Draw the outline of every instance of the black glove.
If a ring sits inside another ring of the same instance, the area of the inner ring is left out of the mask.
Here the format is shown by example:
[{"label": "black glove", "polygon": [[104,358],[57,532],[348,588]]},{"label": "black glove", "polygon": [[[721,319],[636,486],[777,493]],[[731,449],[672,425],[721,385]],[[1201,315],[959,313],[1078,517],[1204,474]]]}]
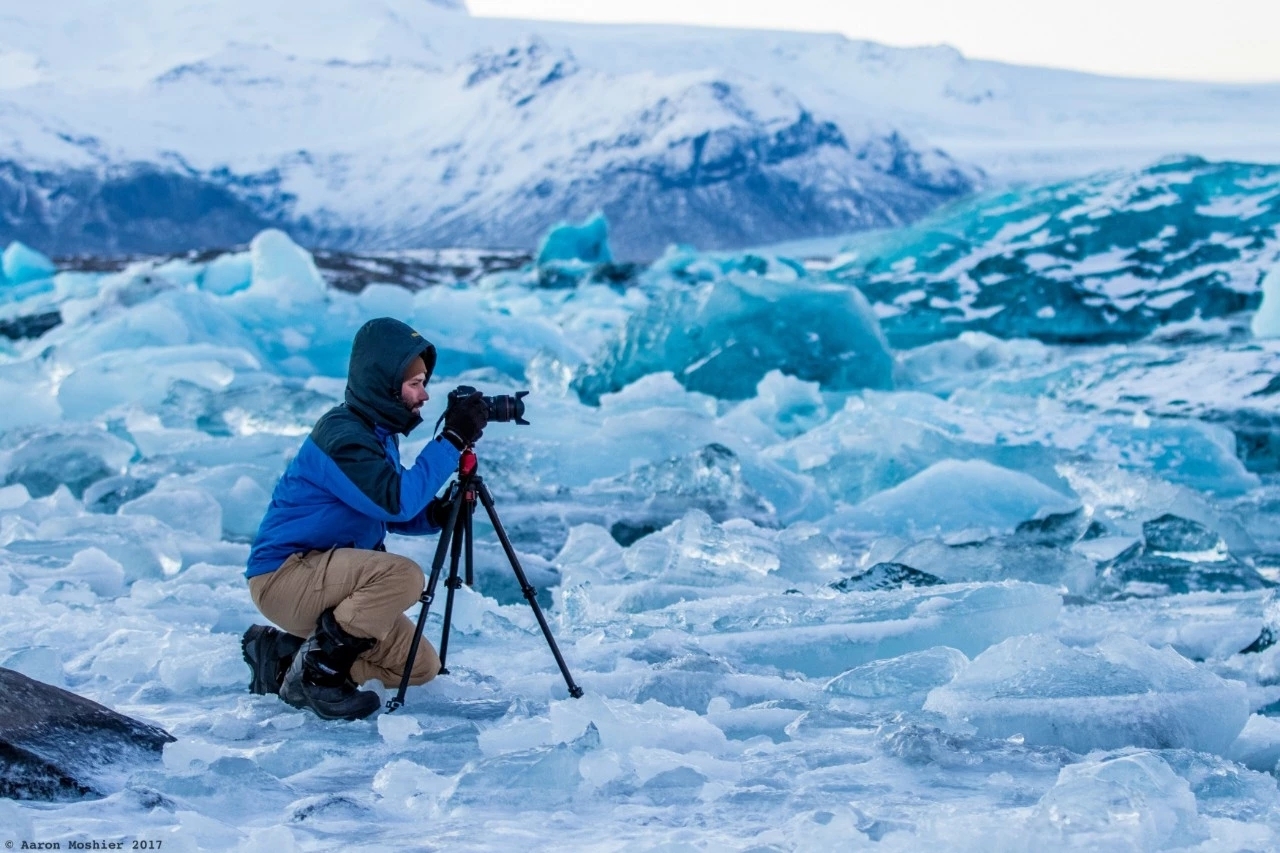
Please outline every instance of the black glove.
[{"label": "black glove", "polygon": [[430,501],[425,509],[425,515],[428,522],[433,526],[442,529],[447,525],[452,510],[453,502],[442,497],[438,497]]},{"label": "black glove", "polygon": [[488,422],[488,408],[480,391],[474,391],[468,395],[456,397],[451,393],[451,402],[444,414],[444,428],[442,436],[460,450],[475,443],[482,435],[482,431]]}]

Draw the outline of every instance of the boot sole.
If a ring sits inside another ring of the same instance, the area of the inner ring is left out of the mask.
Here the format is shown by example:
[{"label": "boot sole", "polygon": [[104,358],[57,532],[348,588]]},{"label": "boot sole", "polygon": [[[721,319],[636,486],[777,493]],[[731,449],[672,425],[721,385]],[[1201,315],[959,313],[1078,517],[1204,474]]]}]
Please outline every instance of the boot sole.
[{"label": "boot sole", "polygon": [[364,701],[363,705],[349,710],[345,713],[339,713],[329,710],[322,704],[311,701],[304,688],[302,695],[294,695],[292,691],[282,690],[279,695],[282,701],[300,710],[310,711],[320,718],[326,720],[339,720],[354,721],[364,719],[376,713],[381,708],[381,701],[376,694],[366,691],[360,692],[371,697],[373,701]]}]

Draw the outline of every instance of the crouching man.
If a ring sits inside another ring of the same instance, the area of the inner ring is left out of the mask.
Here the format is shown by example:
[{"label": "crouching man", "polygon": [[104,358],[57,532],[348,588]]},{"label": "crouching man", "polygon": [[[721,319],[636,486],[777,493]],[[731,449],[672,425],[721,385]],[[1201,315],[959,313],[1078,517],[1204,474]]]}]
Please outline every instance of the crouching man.
[{"label": "crouching man", "polygon": [[[383,542],[387,532],[415,535],[437,533],[449,507],[432,499],[457,467],[461,449],[477,440],[487,423],[487,408],[478,393],[448,407],[441,435],[426,445],[410,469],[400,465],[398,439],[423,423],[418,411],[429,398],[426,387],[436,362],[435,348],[410,327],[389,317],[367,322],[354,337],[344,402],[321,417],[280,479],[254,542],[246,571],[251,598],[263,615],[284,631],[255,624],[241,639],[244,656],[252,671],[251,692],[276,693],[286,702],[327,719],[361,719],[377,711],[379,695],[356,687],[375,677],[387,686],[399,683],[416,626],[403,612],[418,600],[424,584],[423,570],[411,559],[386,552]],[[417,652],[409,683],[419,685],[436,676],[440,665],[435,649],[423,638]]]}]

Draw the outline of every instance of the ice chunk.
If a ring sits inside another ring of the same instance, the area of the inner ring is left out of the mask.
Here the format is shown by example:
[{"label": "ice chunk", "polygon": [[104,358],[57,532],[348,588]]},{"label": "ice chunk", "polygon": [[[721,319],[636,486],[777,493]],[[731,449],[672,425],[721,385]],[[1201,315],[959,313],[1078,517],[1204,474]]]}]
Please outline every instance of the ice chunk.
[{"label": "ice chunk", "polygon": [[608,244],[608,225],[604,215],[598,213],[578,226],[563,223],[556,226],[544,237],[538,251],[536,263],[540,266],[553,262],[578,261],[591,265],[611,262],[613,257]]},{"label": "ice chunk", "polygon": [[[194,344],[150,347],[145,345],[89,355],[57,387],[57,400],[69,418],[89,420],[116,406],[134,404],[147,407],[151,412],[164,415],[171,421],[196,388],[209,395],[230,387],[240,373],[261,369],[261,361],[250,352],[240,348]],[[219,412],[215,420],[224,420],[228,413]],[[230,337],[244,336],[242,331]]]},{"label": "ice chunk", "polygon": [[646,537],[627,549],[624,558],[629,580],[652,579],[673,585],[700,587],[718,587],[737,580],[761,582],[780,567],[780,559],[768,536],[752,535],[738,527],[731,531],[715,523],[707,514],[694,510],[657,535]]},{"label": "ice chunk", "polygon": [[1005,341],[982,332],[966,331],[953,340],[934,343],[907,351],[900,356],[900,377],[910,383],[937,392],[949,391],[964,387],[972,387],[976,378],[994,371],[1029,367],[1050,363],[1054,352],[1040,341],[1019,339]]},{"label": "ice chunk", "polygon": [[310,303],[325,299],[327,287],[310,253],[296,244],[283,231],[268,229],[253,237],[249,252],[252,270],[252,282],[244,294],[253,297],[267,297],[286,305]]},{"label": "ice chunk", "polygon": [[0,365],[0,399],[6,400],[6,405],[0,411],[0,430],[7,432],[22,427],[53,424],[61,419],[62,412],[52,391],[52,383],[48,369],[49,365],[41,360],[28,360]]},{"label": "ice chunk", "polygon": [[1144,522],[1142,526],[1144,540],[1148,551],[1182,559],[1215,561],[1227,558],[1227,546],[1220,536],[1194,520],[1183,519],[1169,512],[1154,519]]},{"label": "ice chunk", "polygon": [[4,668],[14,670],[34,680],[60,687],[66,687],[66,675],[61,654],[58,649],[48,646],[29,646],[12,651],[0,664]]},{"label": "ice chunk", "polygon": [[0,488],[0,511],[17,509],[31,501],[31,496],[26,487],[21,484],[8,485]]},{"label": "ice chunk", "polygon": [[1142,470],[1153,470],[1166,480],[1221,495],[1238,495],[1260,484],[1258,476],[1248,471],[1236,452],[1236,437],[1227,427],[1194,420],[1163,418],[1146,425],[1104,423],[1099,426],[1091,443],[1090,455],[1096,459],[1113,459],[1122,466]]},{"label": "ice chunk", "polygon": [[394,715],[384,714],[379,716],[376,722],[378,731],[385,742],[394,746],[403,746],[412,737],[423,732],[417,718],[407,714]]},{"label": "ice chunk", "polygon": [[1238,737],[1227,752],[1225,756],[1254,770],[1266,773],[1275,773],[1280,767],[1280,721],[1272,717],[1252,714]]},{"label": "ice chunk", "polygon": [[1059,470],[1085,505],[1091,509],[1095,520],[1105,520],[1105,529],[1111,533],[1136,537],[1141,534],[1143,523],[1169,513],[1190,520],[1218,533],[1232,552],[1246,554],[1255,552],[1258,548],[1239,520],[1221,509],[1206,496],[1186,487],[1172,483],[1147,471],[1125,469],[1103,462],[1073,462],[1060,465]]},{"label": "ice chunk", "polygon": [[253,279],[253,256],[248,252],[222,254],[209,262],[198,279],[200,288],[216,295],[223,296],[243,290],[249,287]]},{"label": "ice chunk", "polygon": [[1220,559],[1204,560],[1189,560],[1157,553],[1148,553],[1136,548],[1126,551],[1108,563],[1099,578],[1099,592],[1105,595],[1120,597],[1138,596],[1147,597],[1207,590],[1221,592],[1264,589],[1272,584],[1253,567],[1228,555]]},{"label": "ice chunk", "polygon": [[[1226,591],[1262,589],[1270,584],[1253,566],[1232,556],[1221,536],[1201,523],[1168,513],[1142,523],[1144,544],[1136,544],[1100,562],[1103,571],[1099,580],[1099,591],[1110,596],[1155,596],[1184,593],[1201,590]],[[1101,539],[1091,543],[1081,543],[1081,552],[1097,551],[1108,539]]]},{"label": "ice chunk", "polygon": [[203,690],[226,689],[233,685],[242,685],[244,678],[244,665],[231,650],[234,646],[226,635],[191,633],[171,634],[159,643],[162,652],[157,669],[157,674],[161,683],[175,692],[189,694]]},{"label": "ice chunk", "polygon": [[932,531],[949,532],[975,527],[1009,531],[1022,521],[1047,514],[1074,511],[1079,505],[1077,501],[1051,489],[1028,474],[999,467],[980,460],[943,460],[899,485],[874,495],[852,508],[835,514],[827,523],[833,528],[845,527],[910,535]]},{"label": "ice chunk", "polygon": [[818,382],[807,382],[784,374],[778,370],[770,370],[758,383],[755,397],[746,400],[737,407],[741,413],[749,413],[771,428],[778,435],[789,438],[802,434],[826,420],[829,414]]},{"label": "ice chunk", "polygon": [[433,808],[441,796],[446,795],[453,781],[421,765],[405,759],[397,759],[383,766],[374,777],[372,785],[373,791],[380,797],[389,801],[397,811],[404,810],[412,812],[425,806]]},{"label": "ice chunk", "polygon": [[[182,540],[169,528],[148,515],[143,517],[57,515],[42,521],[37,529],[28,531],[12,528],[5,532],[11,538],[6,547],[10,552],[59,561],[58,565],[66,565],[80,552],[88,548],[99,548],[124,568],[126,584],[144,577],[159,578],[175,574],[183,567]],[[54,494],[63,495],[73,502],[66,490]]]},{"label": "ice chunk", "polygon": [[771,666],[812,676],[832,676],[867,662],[939,646],[951,646],[971,656],[1008,637],[1048,629],[1062,609],[1061,594],[1047,586],[1005,581],[998,584],[964,584],[839,595],[831,599],[792,594],[731,598],[675,604],[662,611],[673,627],[693,634],[702,649],[741,666]]},{"label": "ice chunk", "polygon": [[1033,849],[1156,850],[1187,847],[1208,838],[1208,829],[1198,812],[1196,798],[1186,780],[1177,775],[1163,758],[1149,751],[1073,764],[1062,769],[1053,788],[1040,799],[1032,825],[1034,837],[1031,841]]},{"label": "ice chunk", "polygon": [[1022,735],[1029,744],[1060,745],[1077,752],[1133,746],[1165,749],[1183,747],[1222,754],[1242,730],[1250,712],[1245,684],[1225,680],[1168,648],[1154,649],[1122,634],[1104,639],[1095,649],[1074,649],[1044,635],[1012,638],[981,653],[954,681],[931,692],[924,707],[973,726],[981,736],[1000,738]]},{"label": "ice chunk", "polygon": [[692,288],[671,289],[658,293],[647,310],[633,317],[601,353],[581,368],[573,384],[583,402],[596,404],[603,394],[617,390],[647,374],[669,370],[687,388],[727,400],[752,397],[760,380],[773,369],[832,389],[887,388],[892,384],[892,359],[874,314],[856,288],[814,283],[787,283],[739,275]]},{"label": "ice chunk", "polygon": [[1057,546],[1030,541],[1029,537],[1016,535],[1008,538],[977,539],[953,544],[934,538],[916,542],[894,556],[894,560],[918,568],[947,582],[999,580],[1020,580],[1060,586],[1077,595],[1085,595],[1095,583],[1097,574],[1094,564],[1081,555]]},{"label": "ice chunk", "polygon": [[1257,653],[1265,651],[1273,647],[1280,638],[1280,602],[1276,599],[1274,591],[1269,591],[1264,598],[1263,623],[1258,635],[1247,647],[1241,649],[1241,653]]},{"label": "ice chunk", "polygon": [[110,599],[123,593],[125,582],[125,573],[122,564],[98,548],[89,548],[76,553],[64,573],[70,579],[87,583],[97,596]]},{"label": "ice chunk", "polygon": [[591,726],[598,734],[598,742],[604,748],[626,753],[636,747],[666,750],[679,753],[701,752],[713,755],[720,754],[727,748],[727,740],[721,731],[697,713],[683,708],[674,708],[652,700],[634,703],[589,694],[578,700],[558,700],[551,705],[549,738],[554,742],[566,742],[574,739]]},{"label": "ice chunk", "polygon": [[897,707],[907,704],[919,706],[930,691],[953,680],[970,663],[965,655],[954,648],[941,646],[888,659],[870,662],[846,672],[828,682],[824,689],[830,695],[869,700],[892,700]]},{"label": "ice chunk", "polygon": [[1260,338],[1273,338],[1280,337],[1280,264],[1276,264],[1267,274],[1262,283],[1262,300],[1251,322],[1251,328],[1254,335]]},{"label": "ice chunk", "polygon": [[23,434],[11,433],[2,442],[14,449],[0,456],[0,466],[4,467],[4,485],[21,484],[37,499],[51,494],[61,485],[65,485],[76,497],[80,497],[88,486],[107,477],[121,474],[135,451],[132,445],[103,430],[88,428],[79,429],[63,427],[49,430],[39,430]]},{"label": "ice chunk", "polygon": [[166,524],[174,530],[193,534],[203,539],[216,541],[221,538],[223,529],[223,517],[221,505],[208,491],[172,480],[162,480],[155,489],[142,496],[123,505],[119,511],[122,516],[150,516]]},{"label": "ice chunk", "polygon": [[248,835],[237,847],[242,853],[297,853],[303,849],[298,843],[294,833],[288,826],[274,826],[249,830]]},{"label": "ice chunk", "polygon": [[625,524],[632,529],[658,530],[695,507],[718,519],[748,518],[765,524],[772,520],[772,507],[745,482],[741,463],[737,454],[722,444],[712,443],[686,455],[635,467],[626,474],[592,483],[580,492],[582,499],[599,507],[612,509],[611,516],[626,519],[615,524]]},{"label": "ice chunk", "polygon": [[0,257],[0,268],[2,268],[4,279],[11,285],[18,285],[33,281],[51,278],[56,272],[56,267],[48,257],[18,241],[12,241]]},{"label": "ice chunk", "polygon": [[760,527],[739,518],[718,525],[704,512],[693,510],[663,530],[644,536],[622,552],[615,543],[600,541],[600,527],[575,527],[556,563],[562,570],[562,595],[575,620],[607,619],[618,612],[637,613],[659,609],[671,603],[707,597],[713,589],[722,595],[783,591],[796,584],[828,583],[845,571],[845,559],[837,547],[812,524],[798,523],[781,531]]},{"label": "ice chunk", "polygon": [[825,422],[782,444],[765,449],[767,457],[810,477],[830,496],[853,505],[876,493],[898,485],[932,465],[945,460],[978,460],[1030,474],[1051,485],[1060,479],[1053,468],[1061,452],[1041,441],[1008,441],[1008,435],[1032,436],[1039,427],[1027,418],[1027,407],[1021,398],[995,398],[987,394],[960,401],[958,393],[947,399],[916,391],[880,392],[868,389],[847,398],[842,409]]}]

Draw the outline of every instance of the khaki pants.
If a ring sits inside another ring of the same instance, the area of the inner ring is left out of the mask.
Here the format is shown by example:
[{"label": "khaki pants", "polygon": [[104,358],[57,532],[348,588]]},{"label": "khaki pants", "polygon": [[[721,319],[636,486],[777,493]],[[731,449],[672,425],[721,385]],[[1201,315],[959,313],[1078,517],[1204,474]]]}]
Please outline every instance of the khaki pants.
[{"label": "khaki pants", "polygon": [[[337,623],[352,636],[374,638],[379,642],[352,665],[351,678],[359,685],[376,678],[387,687],[398,687],[416,626],[403,612],[418,601],[424,585],[424,573],[413,560],[386,552],[341,548],[292,555],[275,571],[248,579],[252,600],[264,616],[290,634],[306,638],[314,631],[320,614],[333,606]],[[432,679],[440,670],[440,659],[426,638],[421,639],[409,683],[417,686]]]}]

